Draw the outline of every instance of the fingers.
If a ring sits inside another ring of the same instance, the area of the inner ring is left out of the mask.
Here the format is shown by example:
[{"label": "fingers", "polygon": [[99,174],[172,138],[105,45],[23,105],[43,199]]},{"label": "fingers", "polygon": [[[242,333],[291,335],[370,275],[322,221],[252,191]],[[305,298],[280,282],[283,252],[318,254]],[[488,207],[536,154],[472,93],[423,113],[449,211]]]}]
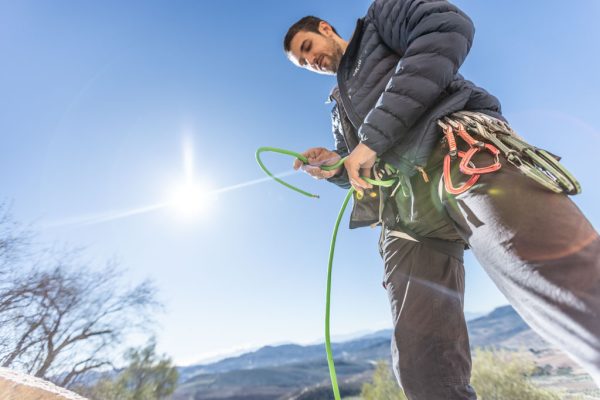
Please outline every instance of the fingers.
[{"label": "fingers", "polygon": [[303,162],[299,159],[296,158],[294,161],[293,166],[294,170],[298,170],[303,164]]},{"label": "fingers", "polygon": [[306,164],[300,159],[295,159],[293,166],[295,170],[301,169],[316,179],[327,179],[333,177],[339,170],[339,168],[334,170],[328,171],[321,169],[320,166],[325,165],[334,165],[341,157],[336,153],[321,147],[317,147],[315,148],[311,148],[301,154],[307,159],[308,163]]},{"label": "fingers", "polygon": [[[323,152],[322,152],[309,163],[312,165],[332,165],[336,163],[336,162],[340,160],[340,155],[334,152],[329,151],[325,151]],[[311,161],[311,159],[308,160]]]},{"label": "fingers", "polygon": [[[311,159],[315,159],[316,158],[321,154],[323,150],[327,150],[326,149],[316,147],[318,148],[311,148],[307,150],[300,154],[303,156],[308,160],[309,164],[310,164]],[[303,161],[297,158],[294,162],[293,166],[295,170],[298,170],[304,163]]]},{"label": "fingers", "polygon": [[361,171],[368,178],[371,174],[370,169],[374,164],[376,160],[376,153],[363,143],[360,143],[344,161],[344,165],[348,173],[349,180],[354,189],[360,194],[362,195],[364,189],[371,189],[372,185],[360,177]]},{"label": "fingers", "polygon": [[371,178],[371,168],[361,168],[360,171],[360,176],[368,178]]},{"label": "fingers", "polygon": [[305,165],[301,168],[314,178],[317,179],[327,179],[335,175],[336,171],[326,171],[322,169],[319,166]]},{"label": "fingers", "polygon": [[370,177],[370,168],[360,168],[360,164],[355,162],[351,159],[346,159],[344,165],[348,173],[350,183],[356,191],[362,195],[365,189],[370,189],[374,186],[362,179],[360,175],[363,174],[363,176]]},{"label": "fingers", "polygon": [[349,179],[350,183],[353,187],[358,193],[363,194],[364,190],[372,188],[372,185],[362,179],[357,174],[352,177],[349,177]]}]

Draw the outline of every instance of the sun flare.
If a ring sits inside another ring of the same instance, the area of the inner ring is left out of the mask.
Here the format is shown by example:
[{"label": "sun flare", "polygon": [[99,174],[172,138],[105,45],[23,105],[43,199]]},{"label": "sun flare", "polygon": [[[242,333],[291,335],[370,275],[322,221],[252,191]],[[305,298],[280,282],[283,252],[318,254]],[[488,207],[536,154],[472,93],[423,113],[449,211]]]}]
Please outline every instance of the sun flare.
[{"label": "sun flare", "polygon": [[215,202],[216,196],[213,192],[212,188],[203,183],[189,182],[185,182],[174,186],[171,191],[169,203],[170,208],[174,210],[178,214],[183,217],[197,217],[206,214],[213,204]]}]

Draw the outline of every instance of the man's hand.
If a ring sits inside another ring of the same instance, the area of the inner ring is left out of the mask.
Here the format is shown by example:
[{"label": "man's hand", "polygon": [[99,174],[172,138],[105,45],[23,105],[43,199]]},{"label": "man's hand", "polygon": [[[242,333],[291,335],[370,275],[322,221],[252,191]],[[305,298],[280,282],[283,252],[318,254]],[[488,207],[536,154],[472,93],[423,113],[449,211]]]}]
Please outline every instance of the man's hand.
[{"label": "man's hand", "polygon": [[342,169],[342,167],[336,168],[335,170],[327,171],[320,168],[321,165],[332,165],[341,159],[340,155],[334,152],[321,147],[317,147],[315,148],[311,148],[301,154],[308,159],[308,164],[304,164],[301,160],[297,159],[294,162],[293,167],[296,171],[300,168],[316,179],[328,179],[339,173]]},{"label": "man's hand", "polygon": [[361,142],[349,155],[344,162],[344,165],[348,173],[350,183],[358,193],[363,194],[363,189],[371,189],[372,185],[360,178],[360,175],[370,178],[371,174],[371,169],[375,162],[377,153]]}]

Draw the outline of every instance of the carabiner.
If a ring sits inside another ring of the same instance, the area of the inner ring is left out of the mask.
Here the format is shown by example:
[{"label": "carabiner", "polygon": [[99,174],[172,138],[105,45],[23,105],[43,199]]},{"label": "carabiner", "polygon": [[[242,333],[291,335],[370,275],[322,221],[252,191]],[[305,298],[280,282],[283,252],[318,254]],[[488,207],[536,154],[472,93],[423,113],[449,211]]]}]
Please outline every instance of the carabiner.
[{"label": "carabiner", "polygon": [[[471,147],[465,154],[460,163],[459,168],[462,173],[469,175],[478,174],[482,174],[494,172],[500,169],[501,167],[499,156],[500,151],[492,145],[485,142],[482,147]],[[495,162],[489,166],[479,167],[471,167],[468,165],[471,161],[472,157],[482,149],[485,149],[493,155],[495,156]]]},{"label": "carabiner", "polygon": [[[451,157],[448,153],[444,159],[443,171],[444,183],[446,191],[451,194],[457,195],[462,193],[466,191],[472,187],[478,180],[480,175],[475,174],[470,177],[463,185],[457,188],[453,184],[451,178]],[[463,156],[465,154],[463,152],[459,152],[459,156]]]}]

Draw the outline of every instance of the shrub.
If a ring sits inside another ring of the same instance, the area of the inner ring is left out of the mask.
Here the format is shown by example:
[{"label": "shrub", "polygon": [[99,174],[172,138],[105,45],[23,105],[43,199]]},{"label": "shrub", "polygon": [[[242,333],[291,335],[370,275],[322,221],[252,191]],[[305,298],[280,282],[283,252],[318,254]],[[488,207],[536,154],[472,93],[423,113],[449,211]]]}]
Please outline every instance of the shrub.
[{"label": "shrub", "polygon": [[517,353],[511,352],[477,349],[474,353],[474,365],[472,373],[471,383],[481,400],[502,400],[509,399],[532,400],[560,400],[561,398],[557,393],[536,387],[529,378],[536,370],[535,364]]},{"label": "shrub", "polygon": [[[536,387],[531,381],[530,377],[539,370],[533,361],[527,360],[523,355],[513,352],[478,349],[474,352],[474,359],[471,383],[481,400],[504,400],[508,399],[531,400],[560,400],[561,396],[556,392]],[[363,385],[361,396],[363,400],[407,400],[390,371],[389,365],[384,361],[379,361],[371,382]]]},{"label": "shrub", "polygon": [[365,383],[362,388],[361,398],[365,400],[407,400],[407,399],[403,392],[399,387],[395,379],[392,375],[389,365],[384,361],[379,361],[373,376],[373,383]]}]

